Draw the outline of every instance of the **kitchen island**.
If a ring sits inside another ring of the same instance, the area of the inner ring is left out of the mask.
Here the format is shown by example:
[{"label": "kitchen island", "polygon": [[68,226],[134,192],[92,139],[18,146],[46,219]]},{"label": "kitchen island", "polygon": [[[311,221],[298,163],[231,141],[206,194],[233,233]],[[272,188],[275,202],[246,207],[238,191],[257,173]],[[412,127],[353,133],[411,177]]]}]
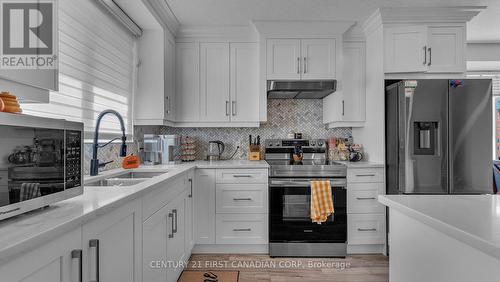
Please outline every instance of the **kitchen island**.
[{"label": "kitchen island", "polygon": [[418,282],[422,281],[459,282],[499,281],[500,277],[500,195],[386,195],[379,197],[379,202],[389,207],[389,237],[390,281]]}]

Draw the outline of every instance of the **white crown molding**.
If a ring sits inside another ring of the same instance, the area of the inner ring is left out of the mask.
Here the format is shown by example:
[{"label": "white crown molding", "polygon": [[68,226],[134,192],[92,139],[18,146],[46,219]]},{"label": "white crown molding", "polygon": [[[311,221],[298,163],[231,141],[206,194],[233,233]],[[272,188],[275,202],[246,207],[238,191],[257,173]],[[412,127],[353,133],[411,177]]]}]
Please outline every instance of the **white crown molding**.
[{"label": "white crown molding", "polygon": [[147,7],[150,11],[157,19],[162,25],[164,28],[168,29],[173,36],[175,36],[179,30],[180,24],[179,20],[177,18],[168,4],[166,0],[142,0]]},{"label": "white crown molding", "polygon": [[316,36],[336,36],[341,35],[354,25],[356,21],[318,21],[312,20],[290,21],[278,21],[254,20],[252,23],[254,27],[259,33],[262,36],[266,37],[281,36],[303,37]]},{"label": "white crown molding", "polygon": [[356,24],[350,27],[343,35],[343,41],[346,42],[364,42],[366,41],[366,37],[361,26],[357,23]]},{"label": "white crown molding", "polygon": [[486,6],[456,6],[452,7],[429,7],[397,8],[378,8],[363,24],[363,29],[368,35],[381,25],[390,24],[440,24],[447,23],[464,24],[469,21],[483,10],[487,8]]},{"label": "white crown molding", "polygon": [[213,39],[215,38],[223,40],[240,41],[258,41],[258,35],[255,31],[251,26],[180,26],[177,32],[176,37],[177,40],[188,38],[196,38],[201,39],[206,38]]}]

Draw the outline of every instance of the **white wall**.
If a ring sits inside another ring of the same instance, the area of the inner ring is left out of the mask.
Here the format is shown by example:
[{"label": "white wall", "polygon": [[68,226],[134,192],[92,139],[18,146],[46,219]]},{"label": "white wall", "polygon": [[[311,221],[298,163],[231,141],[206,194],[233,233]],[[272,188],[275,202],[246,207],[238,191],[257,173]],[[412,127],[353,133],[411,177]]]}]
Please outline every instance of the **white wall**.
[{"label": "white wall", "polygon": [[364,128],[352,128],[353,137],[356,142],[363,144],[367,160],[377,162],[385,162],[385,106],[384,97],[385,93],[384,84],[383,57],[383,27],[379,27],[366,37],[366,103],[366,122]]}]

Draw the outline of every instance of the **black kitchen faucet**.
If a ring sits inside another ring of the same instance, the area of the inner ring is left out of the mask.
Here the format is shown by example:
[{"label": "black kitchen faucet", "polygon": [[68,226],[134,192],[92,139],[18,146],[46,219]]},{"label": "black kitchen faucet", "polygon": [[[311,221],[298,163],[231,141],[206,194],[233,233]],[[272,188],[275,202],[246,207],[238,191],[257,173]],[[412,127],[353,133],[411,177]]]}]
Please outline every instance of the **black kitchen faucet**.
[{"label": "black kitchen faucet", "polygon": [[106,146],[116,140],[120,139],[120,137],[117,137],[104,144],[100,145],[98,143],[99,129],[102,118],[107,114],[111,114],[115,115],[118,119],[121,125],[122,137],[121,135],[122,144],[120,148],[120,156],[125,157],[127,153],[126,138],[124,122],[122,116],[116,111],[109,109],[101,112],[97,118],[94,136],[93,147],[93,153],[92,158],[90,164],[90,175],[93,176],[99,175],[98,174],[99,167],[104,167],[108,162],[100,164],[98,158],[97,160],[97,155],[98,149]]}]

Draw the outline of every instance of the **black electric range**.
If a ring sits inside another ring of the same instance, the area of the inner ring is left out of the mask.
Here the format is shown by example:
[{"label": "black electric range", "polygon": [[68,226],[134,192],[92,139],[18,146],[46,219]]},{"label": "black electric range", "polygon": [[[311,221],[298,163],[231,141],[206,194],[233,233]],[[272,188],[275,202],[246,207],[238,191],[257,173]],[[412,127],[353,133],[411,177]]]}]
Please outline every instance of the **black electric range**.
[{"label": "black electric range", "polygon": [[[290,256],[297,257],[345,257],[347,245],[347,206],[346,183],[347,166],[341,163],[329,161],[327,144],[324,139],[274,139],[265,141],[265,160],[270,164],[269,185],[270,212],[269,221],[269,249],[271,257]],[[334,213],[321,225],[312,222],[310,218],[310,180],[325,179],[330,180],[334,209]]]}]

